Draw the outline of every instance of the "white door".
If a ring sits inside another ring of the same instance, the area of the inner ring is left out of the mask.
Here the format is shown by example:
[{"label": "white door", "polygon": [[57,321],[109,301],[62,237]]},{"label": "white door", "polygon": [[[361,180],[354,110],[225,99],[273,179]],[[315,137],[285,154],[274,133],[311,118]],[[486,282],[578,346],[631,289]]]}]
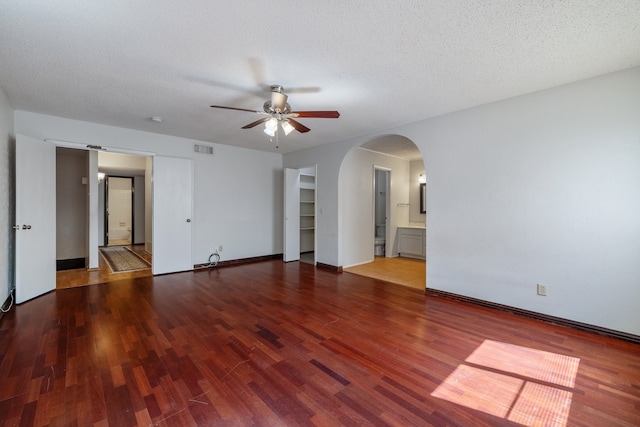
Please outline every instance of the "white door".
[{"label": "white door", "polygon": [[152,271],[153,275],[192,270],[193,268],[192,251],[192,223],[193,175],[192,160],[168,157],[154,156],[153,161],[152,183],[153,189],[153,206]]},{"label": "white door", "polygon": [[16,302],[21,303],[41,295],[55,289],[56,283],[56,149],[55,145],[23,135],[17,134],[16,139],[16,198],[15,202],[16,216],[15,272],[16,288]]},{"label": "white door", "polygon": [[285,168],[284,209],[285,214],[284,223],[284,249],[283,260],[286,262],[300,260],[300,170]]}]

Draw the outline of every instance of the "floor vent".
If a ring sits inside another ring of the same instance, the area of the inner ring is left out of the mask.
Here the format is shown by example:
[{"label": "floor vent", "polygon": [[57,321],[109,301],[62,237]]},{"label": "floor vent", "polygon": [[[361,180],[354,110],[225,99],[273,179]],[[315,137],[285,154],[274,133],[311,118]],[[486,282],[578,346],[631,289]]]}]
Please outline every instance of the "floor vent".
[{"label": "floor vent", "polygon": [[205,154],[213,155],[214,154],[214,150],[213,147],[202,145],[195,144],[194,147],[194,152]]}]

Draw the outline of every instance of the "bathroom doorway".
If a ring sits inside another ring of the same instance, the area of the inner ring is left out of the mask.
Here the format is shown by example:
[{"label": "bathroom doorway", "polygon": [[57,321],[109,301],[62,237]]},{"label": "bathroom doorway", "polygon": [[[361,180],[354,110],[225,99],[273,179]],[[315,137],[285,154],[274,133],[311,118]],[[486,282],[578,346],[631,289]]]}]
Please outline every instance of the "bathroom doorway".
[{"label": "bathroom doorway", "polygon": [[134,191],[134,185],[133,178],[129,177],[107,176],[105,182],[105,217],[108,219],[104,222],[105,226],[105,232],[104,241],[106,246],[110,246],[129,245],[133,244],[134,226],[134,201],[133,197]]},{"label": "bathroom doorway", "polygon": [[390,170],[378,167],[374,167],[374,224],[375,228],[374,233],[374,255],[377,257],[386,257],[387,230],[389,229],[388,225],[390,196]]}]

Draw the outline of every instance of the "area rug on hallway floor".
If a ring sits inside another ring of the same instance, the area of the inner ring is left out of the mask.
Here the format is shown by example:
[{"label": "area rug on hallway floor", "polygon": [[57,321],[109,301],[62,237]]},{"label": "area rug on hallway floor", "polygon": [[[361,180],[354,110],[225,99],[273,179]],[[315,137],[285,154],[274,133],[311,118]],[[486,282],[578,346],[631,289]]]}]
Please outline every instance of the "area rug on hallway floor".
[{"label": "area rug on hallway floor", "polygon": [[100,252],[113,273],[127,272],[141,270],[151,268],[149,263],[127,247],[116,246],[114,247],[106,247],[100,248]]}]

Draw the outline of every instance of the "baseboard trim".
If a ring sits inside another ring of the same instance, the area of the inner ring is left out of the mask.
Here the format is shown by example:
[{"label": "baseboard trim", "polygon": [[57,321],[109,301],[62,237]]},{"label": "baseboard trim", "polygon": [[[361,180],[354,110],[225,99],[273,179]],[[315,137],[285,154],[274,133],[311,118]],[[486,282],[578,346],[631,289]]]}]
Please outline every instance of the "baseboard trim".
[{"label": "baseboard trim", "polygon": [[[205,269],[226,267],[272,260],[282,260],[284,254],[274,254],[270,255],[238,259],[234,260],[220,261],[214,267],[207,263],[197,264],[194,265],[194,270],[200,270]],[[328,270],[335,272],[342,273],[344,269],[340,266],[335,266],[318,262],[315,266],[318,268]]]},{"label": "baseboard trim", "polygon": [[600,335],[619,339],[637,344],[640,344],[640,336],[610,329],[566,319],[544,314],[509,306],[444,291],[426,288],[425,294],[455,300],[515,314],[554,324],[568,327]]},{"label": "baseboard trim", "polygon": [[339,273],[343,273],[343,267],[341,266],[335,266],[328,264],[317,262],[316,265],[317,268],[328,270]]},{"label": "baseboard trim", "polygon": [[282,254],[273,254],[271,255],[260,256],[231,260],[219,261],[214,267],[207,263],[194,265],[194,270],[204,269],[211,268],[220,268],[245,264],[267,261],[277,259],[282,260]]}]

